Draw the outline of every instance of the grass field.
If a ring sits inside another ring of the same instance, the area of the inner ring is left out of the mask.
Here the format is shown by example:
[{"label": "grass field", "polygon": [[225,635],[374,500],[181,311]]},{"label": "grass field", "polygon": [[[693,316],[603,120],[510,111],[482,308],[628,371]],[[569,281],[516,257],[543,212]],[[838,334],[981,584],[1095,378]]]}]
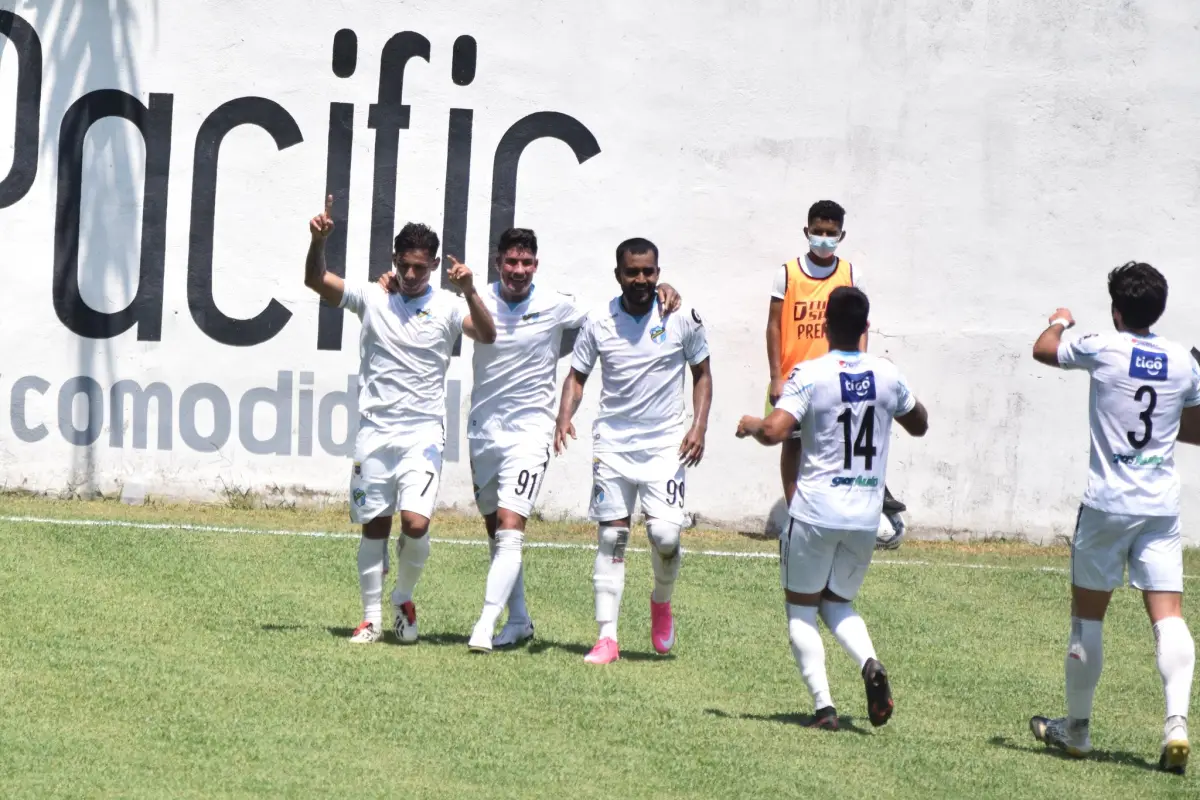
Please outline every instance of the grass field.
[{"label": "grass field", "polygon": [[[672,657],[656,657],[649,644],[650,563],[646,553],[631,553],[621,625],[623,660],[606,668],[581,662],[593,639],[590,553],[583,549],[536,549],[527,554],[527,587],[539,635],[527,648],[487,656],[469,655],[464,644],[481,605],[487,549],[437,541],[417,593],[422,639],[416,646],[351,646],[345,638],[360,616],[353,538],[252,535],[183,529],[183,524],[352,532],[340,514],[291,511],[260,512],[210,508],[145,507],[4,497],[0,499],[0,797],[24,796],[761,797],[1200,797],[1200,781],[1156,773],[1163,704],[1150,631],[1136,594],[1119,591],[1106,624],[1105,665],[1093,726],[1094,758],[1079,763],[1045,752],[1027,733],[1028,716],[1063,709],[1062,660],[1067,628],[1066,550],[997,543],[966,545],[908,543],[874,565],[858,603],[892,679],[898,709],[889,726],[875,731],[865,720],[861,682],[845,653],[827,636],[831,684],[846,726],[837,734],[800,728],[812,705],[789,652],[775,559],[686,556],[675,602],[679,638]],[[719,533],[688,533],[685,547],[772,553],[775,544]],[[532,541],[589,542],[586,526],[539,524],[530,529]],[[166,522],[162,528],[92,526],[27,521],[27,517]],[[474,520],[435,521],[436,538],[482,541]],[[1200,577],[1200,554],[1189,552],[1186,572]],[[1200,608],[1192,595],[1184,603],[1198,630]]]}]

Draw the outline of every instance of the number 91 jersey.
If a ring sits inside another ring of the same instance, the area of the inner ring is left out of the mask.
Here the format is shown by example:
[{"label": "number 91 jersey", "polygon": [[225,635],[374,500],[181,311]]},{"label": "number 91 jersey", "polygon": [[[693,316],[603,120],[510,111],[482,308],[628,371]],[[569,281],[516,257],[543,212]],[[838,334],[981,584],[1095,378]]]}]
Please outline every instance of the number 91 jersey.
[{"label": "number 91 jersey", "polygon": [[1088,335],[1059,344],[1058,359],[1060,368],[1087,370],[1091,377],[1089,404],[1090,436],[1090,475],[1082,504],[1101,512],[1146,516],[1178,516],[1180,509],[1180,480],[1175,467],[1174,450],[1183,408],[1200,405],[1200,367],[1184,347],[1156,335],[1141,337],[1125,332],[1100,335]]},{"label": "number 91 jersey", "polygon": [[802,453],[800,470],[790,512],[793,519],[814,525],[843,530],[876,530],[882,511],[889,438],[893,417],[911,412],[916,402],[894,363],[870,354],[833,351],[795,367],[775,408],[788,413],[799,422]]}]

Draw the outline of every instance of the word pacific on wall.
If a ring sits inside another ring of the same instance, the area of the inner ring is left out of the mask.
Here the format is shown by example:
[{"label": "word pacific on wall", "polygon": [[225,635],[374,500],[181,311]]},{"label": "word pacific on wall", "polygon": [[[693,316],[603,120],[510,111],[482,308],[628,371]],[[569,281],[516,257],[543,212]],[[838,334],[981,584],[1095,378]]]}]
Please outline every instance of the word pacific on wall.
[{"label": "word pacific on wall", "polygon": [[[99,89],[75,99],[60,121],[54,238],[53,306],[62,325],[80,337],[106,340],[136,327],[138,341],[161,341],[164,267],[166,258],[167,189],[172,148],[173,94],[150,92],[147,103],[118,89]],[[126,308],[108,313],[89,306],[81,295],[79,283],[79,239],[85,139],[90,128],[103,119],[116,117],[134,124],[144,141],[145,155],[139,278],[136,294]],[[296,119],[278,102],[261,96],[243,96],[223,102],[206,117],[195,137],[187,261],[187,306],[196,325],[209,338],[226,346],[256,346],[279,334],[293,314],[274,297],[253,317],[236,319],[218,309],[213,296],[213,237],[219,154],[223,139],[238,126],[256,126],[269,133],[280,151],[304,141]],[[400,131],[409,128],[411,108],[402,101],[406,65],[414,58],[430,61],[432,42],[420,33],[405,30],[390,37],[382,49],[377,101],[369,106],[368,127],[375,132],[368,277],[372,279],[389,270],[395,225],[397,163]],[[37,175],[41,120],[43,46],[35,27],[18,14],[0,10],[0,33],[9,39],[18,59],[13,160],[0,186],[0,209],[17,204],[28,194]],[[490,246],[514,220],[520,158],[528,144],[547,137],[566,142],[580,164],[601,152],[597,140],[582,122],[564,113],[540,110],[514,122],[501,137],[494,155],[491,192]],[[327,135],[326,193],[334,196],[334,229],[327,246],[328,269],[345,277],[352,157],[354,104],[331,102]],[[442,240],[446,252],[465,253],[474,110],[454,107],[449,112]],[[478,47],[472,36],[461,35],[453,43],[450,80],[459,87],[474,81]],[[358,60],[358,40],[355,31],[342,28],[333,36],[332,72],[341,79],[354,76]],[[344,315],[339,309],[321,307],[315,338],[316,350],[341,350]],[[496,279],[495,265],[489,265],[488,281]]]}]

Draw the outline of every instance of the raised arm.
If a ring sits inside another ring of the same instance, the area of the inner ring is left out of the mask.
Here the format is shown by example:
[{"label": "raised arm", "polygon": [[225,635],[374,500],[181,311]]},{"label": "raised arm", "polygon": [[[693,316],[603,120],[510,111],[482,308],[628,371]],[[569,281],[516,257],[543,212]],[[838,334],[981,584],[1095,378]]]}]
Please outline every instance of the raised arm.
[{"label": "raised arm", "polygon": [[1059,367],[1058,353],[1064,331],[1076,324],[1069,310],[1064,308],[1059,308],[1050,318],[1049,325],[1042,333],[1036,341],[1033,348],[1033,358],[1039,362],[1054,367]]},{"label": "raised arm", "polygon": [[573,439],[577,439],[572,420],[582,400],[583,388],[588,376],[572,367],[564,382],[562,390],[556,424],[554,447],[556,454],[561,454],[567,450],[567,436]]},{"label": "raised arm", "polygon": [[333,230],[334,224],[331,216],[333,199],[332,194],[326,198],[323,212],[309,221],[311,240],[306,260],[304,281],[306,286],[319,294],[326,302],[335,307],[340,306],[345,289],[344,280],[335,274],[327,273],[325,257],[325,246],[327,238]]},{"label": "raised arm", "polygon": [[448,274],[451,283],[463,292],[469,311],[469,315],[463,322],[463,332],[469,337],[483,344],[491,344],[495,342],[497,334],[494,320],[474,287],[472,271],[465,265],[461,264],[453,255],[446,255],[452,266]]}]

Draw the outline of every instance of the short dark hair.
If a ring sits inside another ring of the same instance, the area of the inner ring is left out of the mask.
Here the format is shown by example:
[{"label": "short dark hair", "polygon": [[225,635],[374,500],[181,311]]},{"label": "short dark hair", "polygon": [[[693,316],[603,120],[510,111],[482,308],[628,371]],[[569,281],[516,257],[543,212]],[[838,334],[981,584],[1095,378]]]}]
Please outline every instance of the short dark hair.
[{"label": "short dark hair", "polygon": [[508,228],[500,235],[497,245],[497,254],[501,255],[511,249],[516,248],[522,250],[527,250],[536,256],[538,249],[536,234],[533,230],[522,228]]},{"label": "short dark hair", "polygon": [[440,244],[438,235],[425,224],[410,222],[406,223],[394,239],[394,252],[398,254],[413,250],[426,250],[431,259],[436,257]]},{"label": "short dark hair", "polygon": [[1127,327],[1137,329],[1148,328],[1157,322],[1165,310],[1168,293],[1168,285],[1166,279],[1157,269],[1146,263],[1131,261],[1112,270],[1108,277],[1108,287],[1113,306],[1121,315],[1123,324]]},{"label": "short dark hair", "polygon": [[844,226],[845,212],[844,208],[837,203],[831,200],[819,200],[810,207],[808,214],[808,223],[810,224],[816,220],[828,220],[836,223],[840,227]]},{"label": "short dark hair", "polygon": [[858,287],[846,286],[839,286],[830,293],[826,309],[826,322],[831,337],[841,342],[856,341],[867,329],[870,306],[867,296]]},{"label": "short dark hair", "polygon": [[656,264],[659,256],[659,252],[657,247],[654,243],[647,239],[639,237],[635,237],[626,240],[619,244],[616,250],[616,263],[618,267],[622,265],[624,255],[629,254],[638,255],[650,252],[654,254]]}]

